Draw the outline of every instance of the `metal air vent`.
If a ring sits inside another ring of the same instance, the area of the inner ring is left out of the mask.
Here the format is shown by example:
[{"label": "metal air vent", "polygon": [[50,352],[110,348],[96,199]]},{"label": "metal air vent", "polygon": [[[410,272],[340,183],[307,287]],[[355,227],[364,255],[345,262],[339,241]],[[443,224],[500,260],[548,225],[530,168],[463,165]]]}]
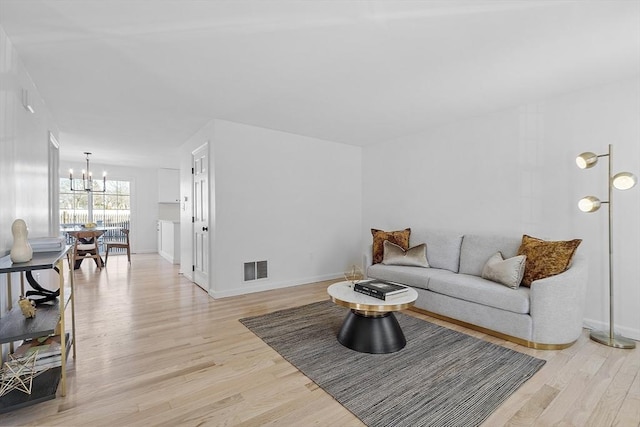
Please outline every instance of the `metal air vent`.
[{"label": "metal air vent", "polygon": [[267,261],[266,260],[262,261],[245,262],[243,267],[244,273],[244,282],[262,279],[266,279],[268,276],[268,272]]}]

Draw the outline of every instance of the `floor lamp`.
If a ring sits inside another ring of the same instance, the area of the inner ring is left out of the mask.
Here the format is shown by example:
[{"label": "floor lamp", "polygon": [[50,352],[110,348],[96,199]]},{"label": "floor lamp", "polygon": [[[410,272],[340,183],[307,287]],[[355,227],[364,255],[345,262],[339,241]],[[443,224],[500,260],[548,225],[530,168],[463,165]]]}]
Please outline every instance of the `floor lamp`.
[{"label": "floor lamp", "polygon": [[592,331],[590,335],[591,339],[602,344],[617,348],[628,349],[633,349],[636,345],[635,341],[629,339],[615,334],[614,329],[614,302],[613,291],[614,287],[613,272],[612,239],[612,198],[613,188],[621,190],[626,190],[635,186],[637,182],[637,178],[632,174],[628,172],[622,172],[612,176],[611,170],[612,162],[612,145],[609,144],[607,154],[598,155],[591,152],[586,152],[581,154],[576,158],[576,162],[579,168],[584,169],[593,167],[597,162],[599,157],[608,157],[608,201],[601,201],[597,198],[593,196],[587,196],[581,199],[578,205],[580,210],[584,212],[594,212],[598,210],[602,204],[608,204],[608,242],[609,260],[608,264],[609,272],[609,331]]}]

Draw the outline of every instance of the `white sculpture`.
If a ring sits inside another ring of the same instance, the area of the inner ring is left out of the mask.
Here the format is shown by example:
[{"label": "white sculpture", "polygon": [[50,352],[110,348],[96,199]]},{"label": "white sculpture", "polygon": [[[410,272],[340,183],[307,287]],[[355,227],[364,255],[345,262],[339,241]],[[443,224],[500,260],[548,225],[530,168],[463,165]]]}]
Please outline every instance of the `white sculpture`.
[{"label": "white sculpture", "polygon": [[32,259],[33,251],[28,241],[28,229],[24,220],[20,219],[16,219],[12,224],[13,244],[10,254],[11,261],[15,263],[20,263],[29,261]]}]

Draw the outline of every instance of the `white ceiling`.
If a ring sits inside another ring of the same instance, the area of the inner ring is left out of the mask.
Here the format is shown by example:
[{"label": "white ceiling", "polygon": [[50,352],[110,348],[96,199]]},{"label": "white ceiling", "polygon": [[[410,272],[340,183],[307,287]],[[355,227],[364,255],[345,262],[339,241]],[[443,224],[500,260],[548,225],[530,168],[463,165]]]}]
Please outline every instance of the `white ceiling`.
[{"label": "white ceiling", "polygon": [[365,146],[416,133],[441,123],[640,74],[640,0],[565,1],[561,0],[334,1],[92,0],[0,0],[0,22],[59,126],[62,158],[83,161],[82,151],[92,151],[95,162],[167,167],[176,166],[175,149],[211,119],[217,118],[344,143]]}]

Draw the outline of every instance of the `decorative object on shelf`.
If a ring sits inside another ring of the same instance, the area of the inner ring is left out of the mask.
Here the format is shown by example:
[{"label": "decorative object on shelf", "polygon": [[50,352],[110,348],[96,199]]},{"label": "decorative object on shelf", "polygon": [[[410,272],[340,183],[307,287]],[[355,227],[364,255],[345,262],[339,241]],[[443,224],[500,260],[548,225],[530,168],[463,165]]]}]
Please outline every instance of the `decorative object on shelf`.
[{"label": "decorative object on shelf", "polygon": [[31,318],[35,317],[36,313],[35,303],[21,295],[18,303],[23,315],[27,318]]},{"label": "decorative object on shelf", "polygon": [[38,353],[37,351],[24,358],[13,358],[10,354],[10,360],[4,363],[0,372],[0,397],[14,390],[17,390],[30,395],[35,372],[34,367]]},{"label": "decorative object on shelf", "polygon": [[608,245],[609,259],[608,263],[609,283],[609,331],[592,331],[590,335],[591,339],[599,343],[612,347],[626,349],[633,349],[636,345],[634,341],[614,333],[614,301],[613,256],[612,249],[613,245],[612,208],[613,188],[621,190],[626,190],[632,188],[637,182],[636,176],[628,172],[623,172],[613,175],[611,171],[612,167],[612,145],[608,144],[608,153],[599,155],[591,152],[585,152],[579,155],[576,159],[576,163],[580,169],[585,169],[594,167],[600,157],[608,157],[608,201],[600,201],[596,196],[587,196],[581,199],[578,205],[580,210],[588,213],[597,211],[602,204],[608,204]]},{"label": "decorative object on shelf", "polygon": [[32,275],[27,274],[27,279],[33,290],[26,291],[26,295],[33,304],[37,306],[39,304],[45,303],[49,301],[55,300],[60,294],[60,290],[53,291],[42,287],[38,282],[33,279]]},{"label": "decorative object on shelf", "polygon": [[21,263],[30,261],[33,256],[33,252],[28,240],[28,229],[24,220],[20,219],[16,219],[12,224],[13,244],[10,253],[11,261],[15,263]]},{"label": "decorative object on shelf", "polygon": [[94,189],[94,185],[93,181],[92,172],[90,171],[89,156],[93,153],[89,152],[83,152],[86,156],[86,171],[84,168],[82,171],[82,188],[74,188],[74,183],[73,170],[69,169],[70,189],[72,191],[99,192],[106,192],[106,171],[103,172],[103,185],[101,190]]},{"label": "decorative object on shelf", "polygon": [[353,285],[357,281],[361,280],[365,277],[364,276],[361,270],[355,265],[356,264],[352,265],[350,270],[346,271],[344,274],[345,279]]}]

